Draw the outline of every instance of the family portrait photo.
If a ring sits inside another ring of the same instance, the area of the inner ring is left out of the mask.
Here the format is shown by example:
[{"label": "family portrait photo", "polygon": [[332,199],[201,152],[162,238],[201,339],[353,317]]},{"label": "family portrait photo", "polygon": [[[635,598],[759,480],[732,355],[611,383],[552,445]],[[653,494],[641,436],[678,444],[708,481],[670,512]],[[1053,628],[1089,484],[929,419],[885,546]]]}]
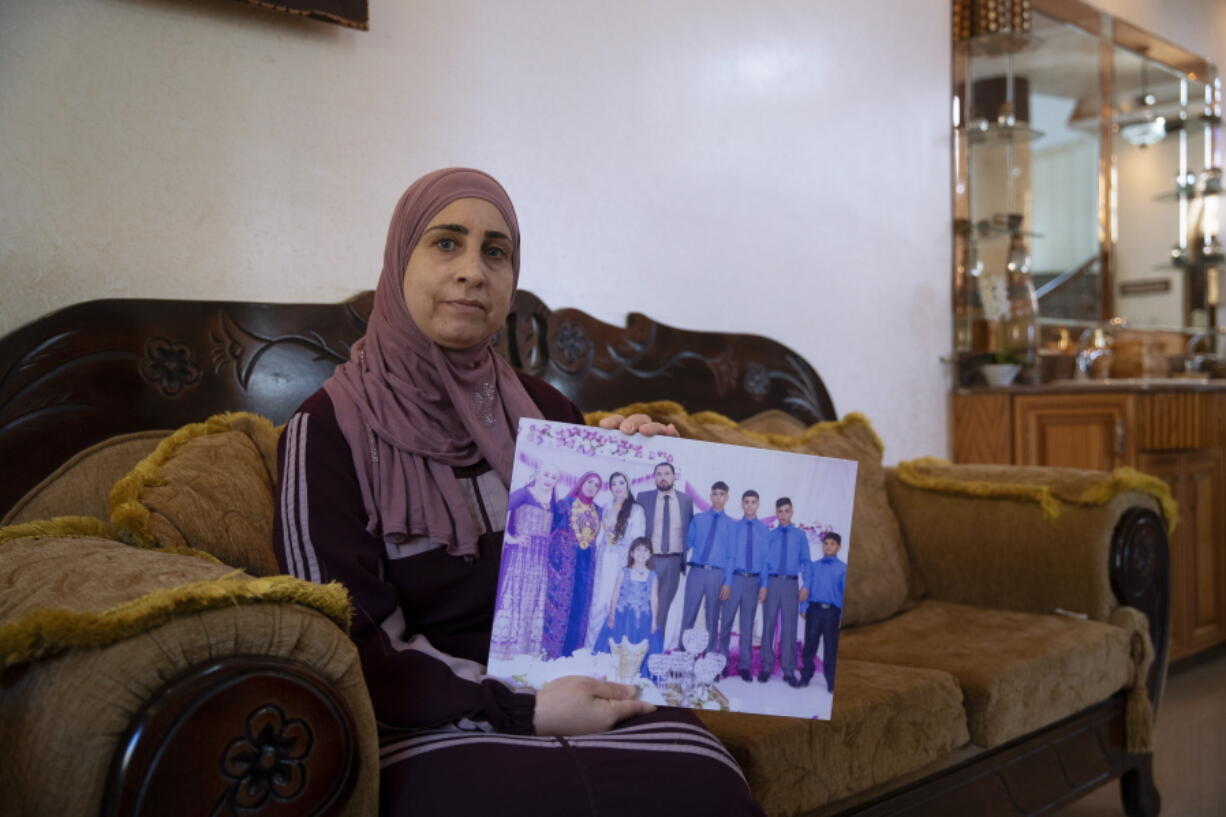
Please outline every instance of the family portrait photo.
[{"label": "family portrait photo", "polygon": [[558,677],[580,674],[639,685],[642,699],[658,704],[829,720],[832,711],[839,628],[849,559],[856,462],[658,436],[629,438],[615,431],[540,420],[524,420],[519,427],[487,672],[534,689]]}]

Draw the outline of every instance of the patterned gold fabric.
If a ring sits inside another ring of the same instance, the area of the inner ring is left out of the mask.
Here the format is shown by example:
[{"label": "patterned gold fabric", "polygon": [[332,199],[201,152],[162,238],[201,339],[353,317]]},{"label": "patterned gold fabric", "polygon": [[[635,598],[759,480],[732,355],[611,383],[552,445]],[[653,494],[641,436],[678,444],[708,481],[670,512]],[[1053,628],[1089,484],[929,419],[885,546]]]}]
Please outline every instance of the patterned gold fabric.
[{"label": "patterned gold fabric", "polygon": [[822,721],[703,711],[698,714],[706,726],[727,746],[745,772],[756,800],[771,817],[798,815],[915,770],[966,744],[969,739],[961,692],[955,679],[945,672],[840,659],[832,721]]},{"label": "patterned gold fabric", "polygon": [[107,519],[107,496],[113,484],[153,450],[170,431],[142,431],[112,437],[83,450],[64,463],[13,505],[0,522],[3,526],[67,515],[82,515]]},{"label": "patterned gold fabric", "polygon": [[1056,521],[1046,517],[1037,503],[1009,498],[972,498],[954,493],[937,492],[907,485],[890,469],[886,481],[892,506],[906,532],[907,546],[915,569],[930,598],[978,606],[1037,613],[1054,613],[1059,609],[1105,622],[1119,603],[1111,588],[1109,570],[1111,543],[1116,523],[1127,508],[1136,506],[1159,511],[1158,501],[1150,495],[1138,493],[1121,494],[1102,505],[1068,506]]},{"label": "patterned gold fabric", "polygon": [[846,659],[944,671],[957,678],[963,691],[971,739],[985,748],[994,747],[1092,705],[1127,687],[1134,677],[1129,633],[1120,627],[1070,617],[1002,611],[934,601],[925,601],[888,621],[843,631],[840,643],[840,674]]},{"label": "patterned gold fabric", "polygon": [[189,547],[211,553],[225,563],[261,577],[279,572],[271,544],[277,467],[276,450],[279,431],[263,418],[249,413],[222,414],[176,430],[114,486],[109,501],[111,521],[129,541],[145,546]]}]

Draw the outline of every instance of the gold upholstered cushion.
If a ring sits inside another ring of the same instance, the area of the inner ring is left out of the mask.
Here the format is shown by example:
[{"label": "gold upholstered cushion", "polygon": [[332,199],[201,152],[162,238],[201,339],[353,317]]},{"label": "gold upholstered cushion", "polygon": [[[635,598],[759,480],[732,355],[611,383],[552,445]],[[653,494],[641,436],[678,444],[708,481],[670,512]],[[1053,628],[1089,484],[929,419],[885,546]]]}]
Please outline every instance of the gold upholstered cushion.
[{"label": "gold upholstered cushion", "polygon": [[[815,424],[798,433],[767,433],[755,431],[709,410],[692,415],[675,402],[664,401],[627,406],[612,412],[595,412],[584,416],[590,425],[611,413],[644,413],[661,422],[674,423],[682,437],[693,439],[854,460],[858,463],[855,505],[853,510],[852,537],[848,553],[849,571],[843,616],[844,627],[887,619],[907,606],[910,592],[910,566],[899,525],[888,499],[882,462],[883,447],[867,418],[852,413],[840,421]],[[756,424],[787,428],[787,423],[772,415],[759,415]]]},{"label": "gold upholstered cushion", "polygon": [[113,484],[156,447],[171,432],[158,430],[129,433],[108,438],[79,452],[60,466],[14,504],[0,521],[0,527],[68,515],[107,518],[107,496]]},{"label": "gold upholstered cushion", "polygon": [[756,800],[771,817],[801,814],[920,768],[969,741],[961,690],[954,678],[944,672],[839,659],[833,716],[831,721],[700,711],[698,716],[729,749],[743,769]]},{"label": "gold upholstered cushion", "polygon": [[340,587],[312,585],[287,577],[254,579],[203,559],[136,548],[99,537],[22,537],[0,542],[0,655],[0,745],[21,750],[7,751],[0,769],[0,812],[68,817],[97,815],[119,740],[159,688],[188,668],[234,656],[280,657],[307,666],[328,680],[341,696],[357,723],[362,758],[357,789],[341,815],[368,815],[377,812],[377,735],[356,649],[332,617],[347,618],[346,594]]},{"label": "gold upholstered cushion", "polygon": [[739,422],[740,429],[750,432],[764,434],[801,435],[808,427],[805,423],[793,416],[778,409],[768,409]]},{"label": "gold upholstered cushion", "polygon": [[962,687],[971,739],[985,748],[994,747],[1099,702],[1129,685],[1133,678],[1133,661],[1130,650],[1131,634],[1122,627],[1064,616],[993,610],[927,599],[893,619],[844,631],[839,646],[839,685],[843,684],[844,659],[944,671],[955,677]]},{"label": "gold upholstered cushion", "polygon": [[173,432],[114,486],[110,498],[110,520],[123,535],[138,544],[165,547],[189,547],[209,552],[225,563],[262,577],[279,572],[271,542],[277,468],[276,448],[279,432],[268,420],[248,412],[217,415],[202,423],[194,423]]}]

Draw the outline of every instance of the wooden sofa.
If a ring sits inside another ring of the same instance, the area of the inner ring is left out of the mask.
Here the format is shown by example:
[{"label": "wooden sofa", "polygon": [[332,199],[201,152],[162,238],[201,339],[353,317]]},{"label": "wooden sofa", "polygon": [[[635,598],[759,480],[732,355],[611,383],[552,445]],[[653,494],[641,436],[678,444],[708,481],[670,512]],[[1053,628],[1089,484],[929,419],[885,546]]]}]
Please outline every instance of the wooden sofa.
[{"label": "wooden sofa", "polygon": [[[33,717],[61,687],[53,678],[75,660],[85,674],[121,644],[46,655],[6,653],[0,684],[0,744],[51,767],[65,766],[87,802],[31,780],[20,763],[0,764],[0,801],[47,813],[164,814],[197,803],[202,813],[285,814],[374,814],[378,764],[369,704],[362,699],[360,672],[340,630],[314,609],[306,611],[301,628],[336,639],[329,667],[312,666],[305,656],[261,655],[250,647],[182,663],[171,677],[143,678],[124,729],[94,730],[89,723]],[[9,509],[7,524],[69,513],[106,518],[104,493],[56,482],[79,452],[123,434],[112,461],[96,460],[108,486],[158,441],[153,429],[172,429],[222,411],[251,410],[280,423],[327,377],[363,330],[371,301],[369,292],[341,305],[305,305],[137,300],[94,301],[69,307],[19,329],[0,342],[0,509]],[[956,718],[966,719],[975,693],[973,681],[897,657],[924,633],[873,642],[872,626],[845,629],[834,719],[826,723],[714,715],[707,721],[739,759],[768,814],[859,815],[1039,814],[1117,779],[1128,815],[1156,815],[1160,806],[1148,752],[1136,750],[1134,701],[1122,687],[1047,720],[1031,701],[1025,733],[996,730],[976,745],[965,723],[944,733],[939,750],[924,746],[923,710],[938,688],[955,702]],[[989,577],[1026,583],[1026,556],[997,546],[993,537],[1049,554],[1053,536],[1069,555],[1070,587],[1103,586],[1090,626],[1106,633],[1108,614],[1127,605],[1148,630],[1120,643],[1153,648],[1145,677],[1135,681],[1156,712],[1165,671],[1169,594],[1166,530],[1156,501],[1143,493],[1122,493],[1100,507],[1070,509],[1058,523],[1036,522],[1032,535],[993,528],[1014,511],[1008,498],[986,499],[926,492],[889,469],[884,478],[916,573],[905,615],[943,629],[998,620],[1069,630],[1077,620],[1050,614],[1051,588],[1036,589],[1030,605],[1023,590],[993,611]],[[523,291],[497,344],[512,364],[547,379],[589,412],[639,401],[672,400],[692,410],[711,409],[739,421],[776,408],[804,425],[836,419],[833,404],[816,372],[796,353],[766,338],[682,331],[633,314],[624,328],[607,325],[573,309],[552,310]],[[313,750],[291,761],[307,784],[279,788],[260,777],[269,794],[243,802],[242,786],[256,785],[227,768],[228,748],[246,739],[257,757],[276,757],[275,738],[292,727],[310,731]],[[228,568],[190,564],[190,557],[132,549],[131,581],[156,588],[156,565],[169,565],[167,583],[228,573]],[[28,531],[17,539],[0,534],[0,573],[19,591],[22,574],[13,561],[38,554],[39,540]],[[893,734],[911,742],[906,769],[872,765]],[[233,615],[217,608],[204,613],[186,611],[153,631],[160,648],[195,616]],[[856,785],[826,789],[806,785],[840,766]],[[0,646],[23,615],[0,599]],[[870,728],[875,712],[887,709],[902,731]],[[63,585],[74,586],[74,558],[63,558]],[[934,652],[957,633],[927,633]],[[71,541],[53,544],[71,554]]]}]

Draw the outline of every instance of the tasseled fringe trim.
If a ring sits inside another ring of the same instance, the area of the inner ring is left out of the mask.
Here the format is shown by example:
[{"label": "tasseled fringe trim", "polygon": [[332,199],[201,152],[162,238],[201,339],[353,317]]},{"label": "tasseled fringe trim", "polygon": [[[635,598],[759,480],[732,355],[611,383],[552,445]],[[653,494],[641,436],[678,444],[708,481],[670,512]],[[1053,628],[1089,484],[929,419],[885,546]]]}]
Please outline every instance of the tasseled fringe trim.
[{"label": "tasseled fringe trim", "polygon": [[1066,504],[1085,505],[1103,505],[1121,493],[1133,491],[1150,495],[1159,502],[1170,532],[1175,530],[1178,520],[1178,507],[1167,485],[1161,479],[1141,473],[1130,467],[1117,468],[1105,477],[1099,478],[1075,496],[1057,496],[1050,486],[1037,484],[976,481],[933,475],[925,470],[938,467],[952,467],[948,461],[937,458],[927,457],[898,463],[897,470],[898,478],[906,485],[928,491],[984,498],[1012,499],[1037,503],[1047,519],[1059,518]]},{"label": "tasseled fringe trim", "polygon": [[[794,448],[802,447],[813,438],[821,435],[838,432],[849,426],[856,425],[864,426],[870,433],[875,446],[883,456],[884,444],[866,416],[858,412],[849,413],[840,420],[815,423],[797,435],[759,432],[748,430],[732,419],[713,411],[701,411],[691,415],[678,403],[671,401],[653,401],[655,402],[636,403],[611,411],[598,411],[585,413],[584,418],[587,425],[594,426],[605,418],[615,414],[626,416],[637,413],[646,414],[654,419],[679,417],[699,423],[737,428],[748,437],[777,447]],[[668,423],[676,420],[661,420]]]},{"label": "tasseled fringe trim", "polygon": [[113,486],[108,498],[108,507],[111,522],[127,542],[139,547],[172,550],[172,548],[161,548],[150,528],[150,510],[140,502],[140,494],[147,487],[157,487],[165,484],[165,480],[158,474],[158,469],[170,459],[180,447],[201,436],[235,430],[232,425],[235,420],[246,420],[268,428],[279,434],[282,427],[274,427],[270,421],[259,415],[247,412],[227,412],[215,415],[200,423],[194,423],[183,426],[161,441],[156,448]]},{"label": "tasseled fringe trim", "polygon": [[119,532],[114,526],[103,520],[85,516],[61,516],[50,519],[26,522],[0,528],[0,543],[23,538],[44,537],[71,538],[98,538],[116,540]]},{"label": "tasseled fringe trim", "polygon": [[162,625],[175,616],[239,604],[294,603],[314,609],[327,616],[344,629],[348,628],[351,608],[348,592],[339,582],[320,585],[288,576],[278,576],[253,579],[235,571],[217,579],[197,582],[156,591],[100,612],[84,612],[59,609],[45,609],[34,612],[15,622],[0,626],[0,668],[44,658],[71,648],[106,646]]},{"label": "tasseled fringe trim", "polygon": [[1133,671],[1126,697],[1126,747],[1129,752],[1139,754],[1152,752],[1153,744],[1155,715],[1148,694],[1147,679],[1156,653],[1149,635],[1147,618],[1140,611],[1130,607],[1120,607],[1111,614],[1110,623],[1128,631],[1130,635],[1130,649]]},{"label": "tasseled fringe trim", "polygon": [[[0,543],[25,538],[53,537],[58,538],[100,538],[131,545],[135,544],[128,533],[103,520],[84,516],[62,516],[50,519],[27,522],[0,528]],[[149,550],[193,557],[218,565],[224,564],[210,553],[186,546],[149,544],[137,545]]]}]

